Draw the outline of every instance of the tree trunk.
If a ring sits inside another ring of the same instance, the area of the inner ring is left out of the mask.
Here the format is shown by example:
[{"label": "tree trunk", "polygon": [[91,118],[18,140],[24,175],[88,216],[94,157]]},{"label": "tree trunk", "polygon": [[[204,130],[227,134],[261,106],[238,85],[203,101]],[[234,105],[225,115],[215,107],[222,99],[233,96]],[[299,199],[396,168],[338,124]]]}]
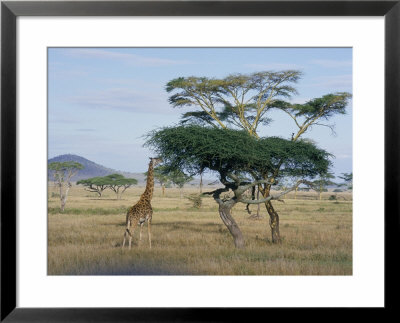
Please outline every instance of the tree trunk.
[{"label": "tree trunk", "polygon": [[161,185],[162,191],[162,197],[165,197],[165,185],[163,184]]},{"label": "tree trunk", "polygon": [[222,220],[228,229],[232,236],[234,240],[235,247],[238,248],[243,248],[244,246],[244,242],[245,242],[241,231],[238,226],[231,214],[231,210],[236,203],[234,201],[230,200],[231,201],[221,202],[219,205],[219,213]]},{"label": "tree trunk", "polygon": [[[257,204],[257,218],[260,218],[260,204]],[[259,200],[259,197],[260,191],[258,187],[257,192],[257,200]]]},{"label": "tree trunk", "polygon": [[[281,243],[280,233],[279,228],[279,214],[275,211],[271,202],[272,201],[269,201],[265,203],[265,204],[267,211],[270,217],[270,221],[269,222],[271,230],[272,243]],[[270,188],[265,188],[262,192],[263,197],[267,197],[268,196],[270,192]]]},{"label": "tree trunk", "polygon": [[270,220],[269,222],[271,230],[272,240],[273,243],[281,243],[280,233],[279,228],[279,216],[277,212],[274,209],[270,201],[269,201],[265,203],[267,210],[270,216]]},{"label": "tree trunk", "polygon": [[64,212],[65,207],[67,200],[68,193],[70,188],[70,184],[68,182],[67,188],[66,186],[65,195],[61,194],[62,190],[62,187],[60,187],[60,193],[61,207],[60,205],[61,212]]},{"label": "tree trunk", "polygon": [[202,194],[203,182],[202,178],[202,174],[200,174],[200,182],[199,186],[200,190],[200,194]]}]

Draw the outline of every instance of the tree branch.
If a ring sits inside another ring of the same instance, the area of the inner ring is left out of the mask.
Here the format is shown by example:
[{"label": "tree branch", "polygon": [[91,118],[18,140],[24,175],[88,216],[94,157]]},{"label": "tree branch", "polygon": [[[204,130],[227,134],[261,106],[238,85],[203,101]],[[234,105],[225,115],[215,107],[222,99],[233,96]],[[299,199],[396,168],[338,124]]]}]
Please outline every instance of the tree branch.
[{"label": "tree branch", "polygon": [[240,195],[244,193],[247,190],[252,187],[260,184],[264,184],[273,185],[274,183],[267,180],[260,180],[253,182],[246,185],[242,186],[236,190],[235,189],[235,194]]},{"label": "tree branch", "polygon": [[[238,199],[239,203],[240,202],[248,204],[258,204],[267,202],[271,200],[279,200],[280,197],[285,195],[290,192],[296,189],[299,185],[303,183],[306,184],[310,184],[309,182],[304,180],[299,180],[295,185],[288,189],[276,195],[271,195],[267,197],[260,200],[256,200]],[[266,181],[259,181],[262,182],[268,182]]]}]

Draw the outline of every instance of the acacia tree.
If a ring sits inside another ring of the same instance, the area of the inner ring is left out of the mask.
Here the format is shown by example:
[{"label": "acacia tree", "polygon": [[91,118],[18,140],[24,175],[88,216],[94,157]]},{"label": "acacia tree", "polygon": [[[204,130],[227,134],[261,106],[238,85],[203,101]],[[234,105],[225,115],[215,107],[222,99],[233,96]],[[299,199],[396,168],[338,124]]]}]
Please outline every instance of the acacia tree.
[{"label": "acacia tree", "polygon": [[123,175],[119,174],[112,174],[104,177],[106,179],[108,184],[107,184],[109,188],[115,192],[117,196],[117,199],[121,199],[122,194],[124,193],[126,189],[132,186],[137,184],[137,180],[134,178],[125,178]]},{"label": "acacia tree", "polygon": [[94,177],[92,178],[84,179],[77,182],[77,185],[83,185],[85,190],[90,192],[97,193],[100,197],[102,196],[102,192],[109,187],[109,181],[107,178],[103,177]]},{"label": "acacia tree", "polygon": [[[234,243],[237,248],[243,247],[245,242],[241,230],[232,216],[231,210],[237,203],[252,204],[264,203],[276,199],[293,190],[302,183],[307,183],[307,178],[312,178],[327,171],[330,165],[329,154],[311,143],[302,141],[295,142],[275,137],[258,139],[244,131],[192,125],[166,128],[149,133],[146,143],[162,158],[165,167],[194,175],[206,170],[216,173],[223,187],[203,194],[211,194],[219,207],[219,215],[233,237]],[[285,191],[275,195],[269,195],[257,200],[247,198],[245,192],[252,187],[264,184],[274,185],[258,175],[261,173],[273,170],[277,167],[277,163],[281,163],[282,173],[286,176],[296,176],[302,179]],[[230,191],[231,195],[227,195]]]},{"label": "acacia tree", "polygon": [[[159,183],[161,187],[162,191],[162,195],[164,198],[165,194],[165,188],[171,180],[166,172],[166,170],[165,166],[161,165],[160,165],[155,168],[154,169],[154,177]],[[147,177],[147,172],[145,174]]]},{"label": "acacia tree", "polygon": [[327,190],[327,186],[334,185],[336,185],[336,183],[330,180],[336,177],[333,174],[329,173],[324,173],[326,174],[321,174],[318,179],[312,182],[312,187],[319,195],[319,200],[323,199],[322,198],[322,192],[326,192]]},{"label": "acacia tree", "polygon": [[[278,109],[288,114],[294,122],[297,128],[297,132],[293,133],[290,140],[294,142],[301,140],[301,136],[314,126],[318,125],[327,127],[334,131],[334,125],[326,123],[334,114],[344,114],[348,101],[352,95],[348,93],[335,93],[311,100],[303,104],[292,104],[282,100],[296,94],[296,89],[292,86],[301,78],[301,71],[289,70],[277,72],[261,72],[250,74],[240,74],[230,75],[221,79],[201,77],[182,77],[174,79],[167,83],[166,91],[172,94],[168,101],[175,107],[193,107],[198,110],[186,112],[182,117],[182,123],[209,125],[213,127],[225,129],[231,127],[242,129],[255,138],[259,138],[258,130],[260,125],[266,125],[271,121],[267,114],[271,109]],[[267,172],[262,171],[257,175],[267,181],[259,185],[259,189],[264,197],[269,196],[271,185],[280,178],[283,163],[277,161],[274,168]],[[270,217],[270,225],[273,242],[280,242],[279,225],[279,216],[269,199],[265,204]]]},{"label": "acacia tree", "polygon": [[168,174],[168,175],[170,179],[173,184],[179,187],[180,194],[180,198],[184,197],[183,196],[183,188],[185,184],[193,180],[193,176],[188,175],[179,169],[172,169]]},{"label": "acacia tree", "polygon": [[345,188],[347,190],[352,190],[353,188],[353,174],[351,173],[342,173],[340,177],[339,175],[338,177],[344,180],[344,183],[338,185]]},{"label": "acacia tree", "polygon": [[60,201],[60,209],[62,213],[65,208],[70,187],[72,186],[71,179],[79,170],[85,168],[82,164],[72,161],[67,161],[65,162],[53,162],[48,165],[48,168],[51,172],[54,180],[59,189]]}]

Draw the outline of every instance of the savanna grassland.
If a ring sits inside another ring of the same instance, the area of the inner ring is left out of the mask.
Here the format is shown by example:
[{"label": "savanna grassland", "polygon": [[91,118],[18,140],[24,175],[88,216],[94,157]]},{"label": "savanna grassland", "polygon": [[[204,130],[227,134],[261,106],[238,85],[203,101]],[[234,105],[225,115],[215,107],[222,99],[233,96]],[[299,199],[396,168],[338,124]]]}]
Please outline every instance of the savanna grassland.
[{"label": "savanna grassland", "polygon": [[[317,192],[300,192],[295,201],[294,193],[288,194],[283,202],[273,202],[280,216],[280,229],[283,242],[279,245],[270,243],[270,230],[264,206],[261,206],[262,219],[252,220],[242,204],[235,205],[233,214],[247,242],[244,249],[235,249],[231,236],[219,217],[217,205],[211,197],[204,197],[201,209],[193,208],[193,203],[186,198],[180,198],[179,189],[166,188],[166,196],[162,197],[160,188],[156,186],[152,203],[154,211],[152,226],[152,249],[148,248],[147,231],[147,223],[143,226],[142,244],[138,245],[139,228],[135,230],[132,249],[121,248],[125,226],[126,209],[135,203],[143,191],[142,187],[129,188],[118,201],[112,191],[105,191],[101,199],[78,186],[72,185],[64,214],[59,211],[59,200],[56,189],[50,184],[49,188],[48,217],[48,275],[352,275],[352,202],[350,193],[337,193],[337,200],[329,200],[330,192],[324,193],[321,201],[317,199]],[[189,186],[185,190],[184,195],[198,193],[198,188]],[[252,212],[256,213],[256,206],[251,206]]]}]

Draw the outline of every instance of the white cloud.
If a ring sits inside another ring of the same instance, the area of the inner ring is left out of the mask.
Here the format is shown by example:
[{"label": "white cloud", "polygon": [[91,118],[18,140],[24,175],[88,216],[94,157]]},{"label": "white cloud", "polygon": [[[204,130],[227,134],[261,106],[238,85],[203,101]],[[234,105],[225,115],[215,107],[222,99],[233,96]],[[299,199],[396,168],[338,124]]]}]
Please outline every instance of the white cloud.
[{"label": "white cloud", "polygon": [[65,52],[66,55],[74,57],[83,58],[94,58],[108,60],[115,60],[123,62],[127,64],[138,66],[162,66],[179,65],[191,63],[189,61],[179,60],[175,60],[139,55],[128,53],[117,52],[111,51],[105,49],[91,48],[78,48],[76,49],[67,49]]},{"label": "white cloud", "polygon": [[321,66],[327,68],[334,68],[347,67],[351,67],[352,65],[352,61],[350,60],[338,60],[320,59],[316,59],[318,60],[313,60],[309,62],[312,64],[313,64]]},{"label": "white cloud", "polygon": [[113,110],[119,110],[131,112],[141,112],[163,114],[171,114],[171,109],[167,101],[167,94],[139,91],[128,88],[111,88],[99,91],[93,91],[83,95],[79,95],[68,98],[67,101],[78,105],[91,108]]},{"label": "white cloud", "polygon": [[257,64],[251,63],[253,64],[245,64],[244,66],[248,68],[253,68],[259,70],[290,70],[294,69],[298,70],[299,69],[303,69],[304,67],[300,65],[296,64],[288,63],[273,63]]},{"label": "white cloud", "polygon": [[335,156],[337,159],[347,159],[352,158],[352,155],[348,154],[339,154]]},{"label": "white cloud", "polygon": [[352,74],[341,74],[343,75],[326,76],[318,77],[313,79],[311,83],[307,84],[303,84],[303,86],[312,87],[328,88],[332,91],[330,92],[343,91],[351,91],[352,87]]}]

